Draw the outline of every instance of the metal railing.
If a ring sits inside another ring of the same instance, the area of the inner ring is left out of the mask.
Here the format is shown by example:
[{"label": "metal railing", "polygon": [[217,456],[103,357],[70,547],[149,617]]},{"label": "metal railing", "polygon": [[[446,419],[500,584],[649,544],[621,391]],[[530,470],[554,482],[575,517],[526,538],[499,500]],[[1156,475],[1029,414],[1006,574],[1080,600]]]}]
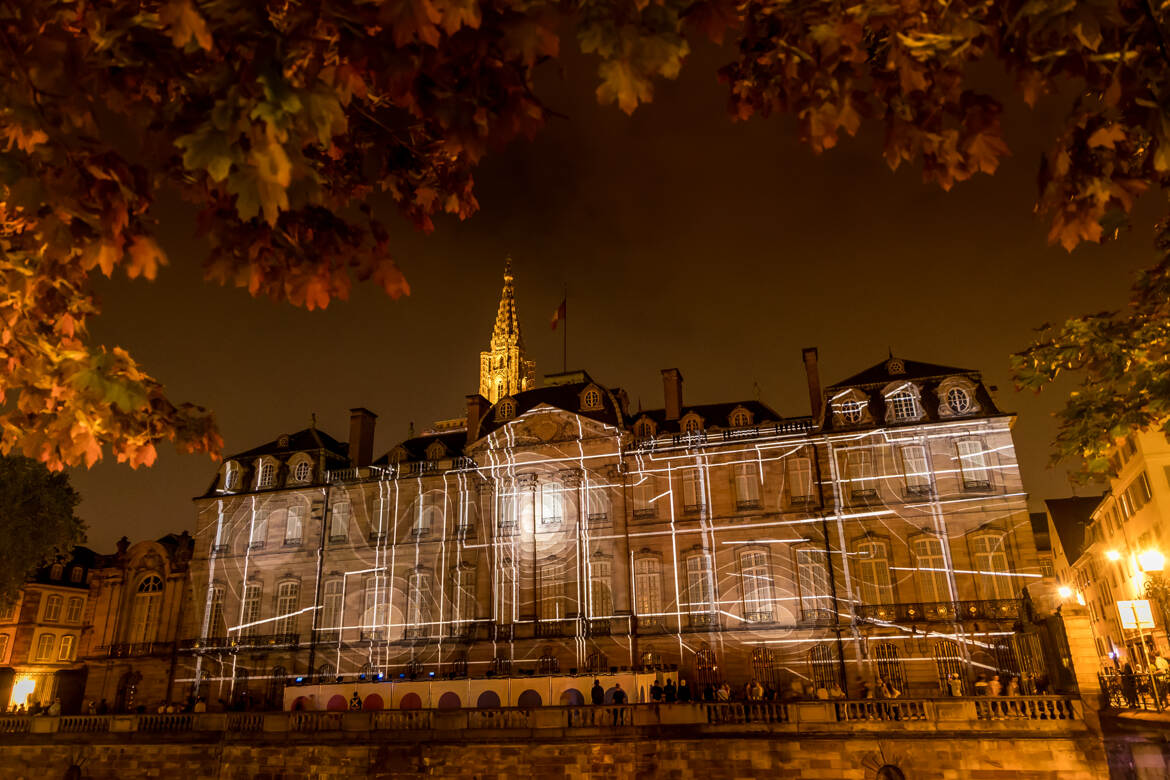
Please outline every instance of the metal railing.
[{"label": "metal railing", "polygon": [[858,620],[873,620],[881,622],[949,622],[957,620],[1016,620],[1023,616],[1022,601],[1014,599],[996,600],[970,600],[951,602],[913,602],[873,605],[856,605],[853,612]]},{"label": "metal railing", "polygon": [[1121,673],[1110,669],[1098,675],[1101,687],[1110,708],[1119,710],[1132,709],[1161,712],[1170,708],[1170,674],[1163,672],[1136,672],[1129,674]]},{"label": "metal railing", "polygon": [[175,642],[148,642],[144,643],[122,643],[96,647],[96,655],[110,658],[137,657],[169,654],[175,647]]},{"label": "metal railing", "polygon": [[540,620],[535,625],[535,635],[538,637],[565,637],[574,635],[576,621],[572,620]]}]

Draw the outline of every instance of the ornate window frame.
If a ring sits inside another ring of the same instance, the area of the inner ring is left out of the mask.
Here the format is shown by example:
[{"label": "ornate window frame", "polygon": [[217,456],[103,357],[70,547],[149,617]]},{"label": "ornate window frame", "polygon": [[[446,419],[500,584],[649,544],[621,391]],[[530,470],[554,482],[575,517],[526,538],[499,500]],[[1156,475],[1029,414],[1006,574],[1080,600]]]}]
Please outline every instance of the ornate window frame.
[{"label": "ornate window frame", "polygon": [[830,398],[830,406],[835,426],[847,428],[873,424],[874,420],[870,407],[870,398],[868,394],[858,388],[846,388]]},{"label": "ornate window frame", "polygon": [[[287,460],[287,467],[286,484],[291,485],[302,485],[311,483],[314,471],[312,458],[306,453],[296,453]],[[300,469],[303,465],[307,471]]]},{"label": "ornate window frame", "polygon": [[679,421],[679,429],[681,433],[689,435],[696,435],[704,432],[705,426],[703,418],[696,412],[690,411],[683,415]]},{"label": "ornate window frame", "polygon": [[640,439],[653,439],[657,433],[657,424],[649,417],[643,414],[634,422],[633,429],[635,438]]},{"label": "ornate window frame", "polygon": [[[940,418],[969,417],[980,413],[982,408],[977,399],[977,384],[965,376],[952,376],[942,380],[937,387],[936,394],[938,401],[938,413]],[[951,392],[957,390],[966,393],[968,407],[961,411],[955,410],[951,404],[949,396]]]},{"label": "ornate window frame", "polygon": [[[880,391],[885,403],[885,423],[906,423],[920,421],[924,416],[924,409],[921,398],[921,388],[916,384],[908,380],[900,380],[887,385]],[[900,414],[899,404],[894,400],[905,396],[909,396],[914,407],[913,414]]]},{"label": "ornate window frame", "polygon": [[581,411],[601,411],[604,407],[604,392],[602,388],[595,383],[591,383],[582,390],[579,395],[579,405]]},{"label": "ornate window frame", "polygon": [[752,412],[742,405],[737,405],[728,416],[728,423],[731,428],[741,428],[751,426],[754,422]]},{"label": "ornate window frame", "polygon": [[517,408],[515,399],[510,396],[506,396],[497,402],[495,417],[497,421],[503,422],[511,420],[515,418]]}]

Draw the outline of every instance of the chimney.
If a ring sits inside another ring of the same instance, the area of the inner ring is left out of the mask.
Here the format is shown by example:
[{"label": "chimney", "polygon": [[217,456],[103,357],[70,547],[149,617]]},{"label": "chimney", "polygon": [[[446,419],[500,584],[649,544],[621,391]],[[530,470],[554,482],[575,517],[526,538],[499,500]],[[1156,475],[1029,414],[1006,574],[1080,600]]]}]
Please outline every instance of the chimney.
[{"label": "chimney", "polygon": [[813,347],[801,350],[807,379],[810,402],[811,414],[814,421],[820,418],[823,400],[819,374],[817,348]]},{"label": "chimney", "polygon": [[377,415],[362,406],[350,410],[351,417],[350,421],[349,456],[351,465],[355,467],[364,467],[371,464],[375,423]]},{"label": "chimney", "polygon": [[665,419],[671,421],[680,419],[682,406],[682,376],[679,370],[675,368],[661,370],[663,381],[665,409]]},{"label": "chimney", "polygon": [[467,402],[467,441],[469,444],[479,438],[479,432],[482,421],[486,413],[490,406],[490,402],[479,393],[466,396]]}]

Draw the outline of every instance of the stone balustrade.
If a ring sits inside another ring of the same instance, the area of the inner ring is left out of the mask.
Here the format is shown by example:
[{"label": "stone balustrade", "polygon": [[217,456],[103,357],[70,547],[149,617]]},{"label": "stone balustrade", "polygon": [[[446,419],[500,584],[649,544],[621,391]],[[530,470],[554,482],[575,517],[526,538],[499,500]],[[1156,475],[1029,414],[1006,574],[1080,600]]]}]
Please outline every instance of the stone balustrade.
[{"label": "stone balustrade", "polygon": [[748,730],[802,733],[871,731],[891,729],[925,731],[996,731],[1024,727],[1031,731],[1084,731],[1082,704],[1078,698],[1061,696],[1012,697],[774,702],[734,702],[537,707],[492,709],[258,712],[238,713],[191,713],[55,717],[19,715],[0,716],[0,744],[37,735],[64,740],[135,732],[162,736],[189,733],[235,738],[266,735],[344,735],[375,734],[380,738],[418,740],[420,732],[457,740],[461,732],[494,732],[522,737],[586,730],[688,727],[716,733]]}]

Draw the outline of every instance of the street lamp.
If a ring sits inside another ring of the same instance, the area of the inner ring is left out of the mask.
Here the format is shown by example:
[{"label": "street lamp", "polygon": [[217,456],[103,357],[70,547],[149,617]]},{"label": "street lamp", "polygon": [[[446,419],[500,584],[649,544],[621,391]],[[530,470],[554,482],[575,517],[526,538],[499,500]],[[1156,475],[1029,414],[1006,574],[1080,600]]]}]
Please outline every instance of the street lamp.
[{"label": "street lamp", "polygon": [[1159,551],[1155,549],[1150,549],[1139,554],[1138,559],[1139,565],[1143,572],[1147,573],[1163,571],[1165,564],[1165,556]]},{"label": "street lamp", "polygon": [[1072,595],[1072,591],[1068,586],[1062,586],[1057,590],[1062,599],[1069,599]]},{"label": "street lamp", "polygon": [[1116,562],[1120,560],[1122,556],[1117,550],[1110,549],[1105,554],[1107,559],[1112,562]]}]

